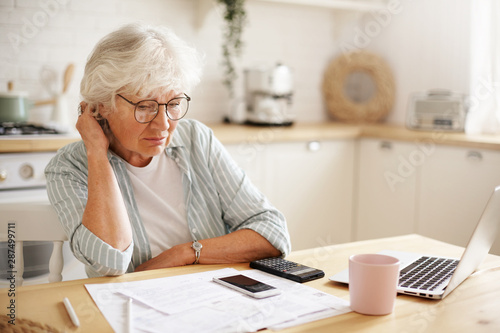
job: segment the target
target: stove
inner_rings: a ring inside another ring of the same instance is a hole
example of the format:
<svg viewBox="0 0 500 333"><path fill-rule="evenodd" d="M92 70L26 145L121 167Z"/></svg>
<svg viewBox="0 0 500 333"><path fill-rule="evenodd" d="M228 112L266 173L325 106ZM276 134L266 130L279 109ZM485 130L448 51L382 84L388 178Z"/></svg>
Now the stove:
<svg viewBox="0 0 500 333"><path fill-rule="evenodd" d="M19 135L29 135L52 134L62 134L53 128L47 127L41 125L28 123L20 123L4 122L0 124L0 136Z"/></svg>

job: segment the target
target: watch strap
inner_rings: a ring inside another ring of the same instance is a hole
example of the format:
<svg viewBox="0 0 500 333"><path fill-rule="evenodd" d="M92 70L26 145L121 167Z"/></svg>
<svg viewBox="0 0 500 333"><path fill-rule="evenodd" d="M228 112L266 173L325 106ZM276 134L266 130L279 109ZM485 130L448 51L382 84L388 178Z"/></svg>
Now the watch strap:
<svg viewBox="0 0 500 333"><path fill-rule="evenodd" d="M202 244L200 243L196 240L194 240L191 246L191 247L195 252L195 260L193 264L198 264L199 262L200 256L201 254Z"/></svg>

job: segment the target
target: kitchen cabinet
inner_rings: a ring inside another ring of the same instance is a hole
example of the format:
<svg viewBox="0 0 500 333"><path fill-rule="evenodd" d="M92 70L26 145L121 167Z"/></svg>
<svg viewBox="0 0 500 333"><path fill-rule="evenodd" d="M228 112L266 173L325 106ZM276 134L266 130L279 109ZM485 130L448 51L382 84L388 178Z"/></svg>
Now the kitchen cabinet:
<svg viewBox="0 0 500 333"><path fill-rule="evenodd" d="M500 184L500 152L486 149L474 149L441 145L438 140L419 140L412 142L389 141L376 139L361 139L358 143L358 181L355 200L354 240L360 240L415 233L461 246L466 246L468 241L494 187ZM493 253L500 254L500 240L497 240L492 249Z"/></svg>
<svg viewBox="0 0 500 333"><path fill-rule="evenodd" d="M264 177L265 171L265 147L266 146L252 143L243 143L239 144L226 144L225 147L235 161L245 172L255 186L265 193L265 181Z"/></svg>
<svg viewBox="0 0 500 333"><path fill-rule="evenodd" d="M316 141L293 143L283 143L269 145L266 159L267 171L266 175L267 193L270 199L286 216L294 250L310 248L351 241L352 204L354 171L354 142L350 140L340 141Z"/></svg>
<svg viewBox="0 0 500 333"><path fill-rule="evenodd" d="M281 212L285 215L291 237L293 250L297 250L339 243L349 242L351 238L352 204L354 168L354 140L326 140L328 141L288 142L274 142L263 144L227 145L228 150L257 186Z"/></svg>
<svg viewBox="0 0 500 333"><path fill-rule="evenodd" d="M417 168L414 158L417 147L411 143L371 139L362 139L357 142L357 178L355 202L354 235L354 240L361 240L415 233L415 197Z"/></svg>
<svg viewBox="0 0 500 333"><path fill-rule="evenodd" d="M500 152L494 151L435 145L429 155L421 166L420 170L419 191L416 203L417 217L417 233L457 245L466 246L469 239L494 188L500 184ZM497 240L492 251L500 255L500 240Z"/></svg>

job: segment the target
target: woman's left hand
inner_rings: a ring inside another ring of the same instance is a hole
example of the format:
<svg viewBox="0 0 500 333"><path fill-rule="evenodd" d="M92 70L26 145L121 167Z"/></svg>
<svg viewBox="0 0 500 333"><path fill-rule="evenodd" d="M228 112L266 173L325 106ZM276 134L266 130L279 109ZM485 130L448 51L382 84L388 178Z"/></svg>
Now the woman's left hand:
<svg viewBox="0 0 500 333"><path fill-rule="evenodd" d="M281 252L274 247L269 241L255 231L248 229L242 229L225 235L213 238L198 240L203 246L201 253L199 264L219 264L242 263L264 258L280 256ZM138 266L135 271L139 271L162 268L190 265L196 261L195 252L191 247L192 243L184 243L173 247L163 252L159 255Z"/></svg>
<svg viewBox="0 0 500 333"><path fill-rule="evenodd" d="M195 261L194 250L190 247L190 243L183 244L177 245L163 252L157 256L138 266L135 270L136 272L140 271L163 268L182 266L191 264Z"/></svg>

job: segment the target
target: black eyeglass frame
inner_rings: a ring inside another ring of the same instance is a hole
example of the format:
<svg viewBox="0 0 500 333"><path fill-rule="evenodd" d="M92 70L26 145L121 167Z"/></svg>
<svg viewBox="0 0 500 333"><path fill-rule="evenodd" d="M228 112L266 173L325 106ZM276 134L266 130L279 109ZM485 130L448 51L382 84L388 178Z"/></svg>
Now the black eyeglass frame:
<svg viewBox="0 0 500 333"><path fill-rule="evenodd" d="M158 101L152 99L150 100L142 100L135 103L127 99L121 95L119 94L116 95L120 97L130 104L134 106L134 117L136 121L142 124L147 124L153 121L157 116L159 112L160 106L164 105L165 107L166 114L169 119L173 121L177 121L183 118L187 113L189 109L189 102L191 101L191 97L190 97L185 93L182 94L185 96L176 97L170 100L166 103L158 103ZM138 105L143 102L155 102L157 105L156 113L155 115L150 121L144 122L137 120L136 112L137 106ZM187 108L182 117L177 118L173 118L169 115L168 108L168 104L177 99L186 99L188 103Z"/></svg>

